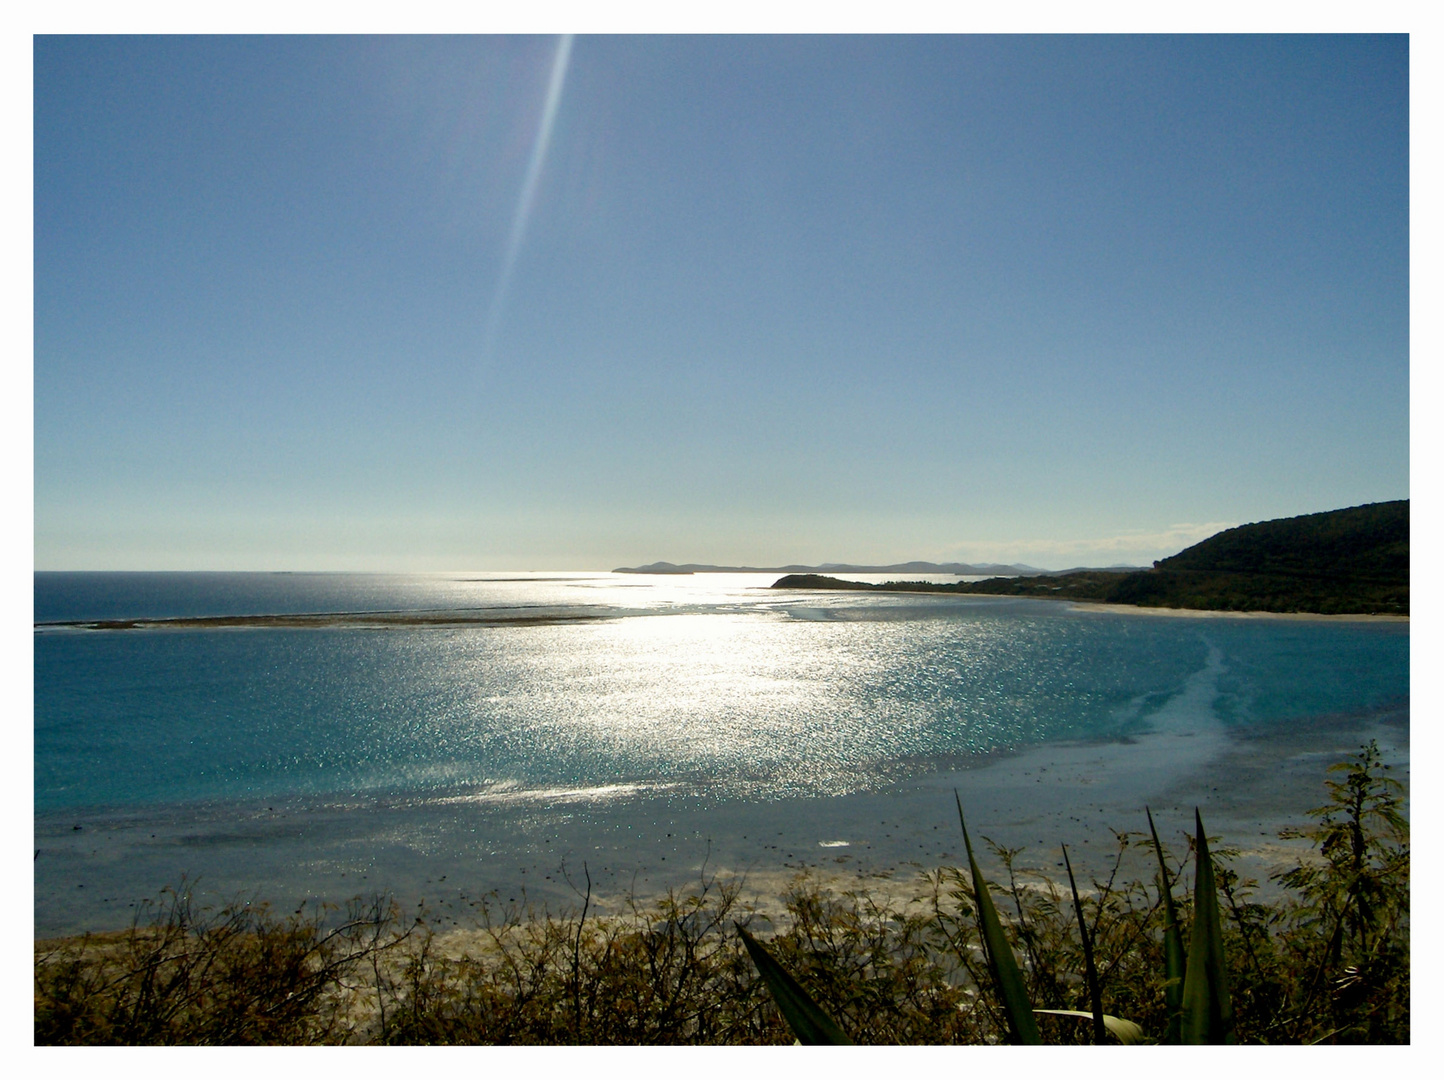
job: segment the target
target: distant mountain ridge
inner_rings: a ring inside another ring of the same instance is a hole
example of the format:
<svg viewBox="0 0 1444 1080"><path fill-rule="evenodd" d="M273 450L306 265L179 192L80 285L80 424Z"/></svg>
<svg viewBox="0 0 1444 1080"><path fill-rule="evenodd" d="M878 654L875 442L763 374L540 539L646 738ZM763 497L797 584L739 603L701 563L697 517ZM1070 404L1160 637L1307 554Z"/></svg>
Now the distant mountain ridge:
<svg viewBox="0 0 1444 1080"><path fill-rule="evenodd" d="M794 574L775 583L774 588L873 589L882 591L947 592L1047 597L1182 609L1357 614L1409 614L1409 500L1397 500L1244 525L1224 531L1155 564L1152 569L1130 572L1076 571L1050 575L998 576L983 581L950 583L892 582L880 586L843 582L813 574Z"/></svg>
<svg viewBox="0 0 1444 1080"><path fill-rule="evenodd" d="M833 573L907 573L952 574L963 576L1017 576L1056 575L1080 572L1089 568L1076 568L1060 571L1050 571L1022 564L978 564L950 563L938 564L922 560L886 565L872 565L829 563L812 566L794 564L770 567L728 566L705 564L674 564L667 562L657 562L637 567L621 567L611 571L616 573L655 574L728 573L782 573L786 574ZM1092 568L1100 572L1128 572L1145 568L1130 566Z"/></svg>

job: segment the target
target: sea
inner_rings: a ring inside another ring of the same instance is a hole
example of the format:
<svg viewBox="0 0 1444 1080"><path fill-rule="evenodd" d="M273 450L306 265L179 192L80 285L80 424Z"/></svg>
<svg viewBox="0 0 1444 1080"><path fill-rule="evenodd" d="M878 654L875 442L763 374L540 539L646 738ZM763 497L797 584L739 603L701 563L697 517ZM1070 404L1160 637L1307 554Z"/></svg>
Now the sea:
<svg viewBox="0 0 1444 1080"><path fill-rule="evenodd" d="M1129 791L1146 798L1156 768L1158 793L1221 749L1343 717L1360 729L1383 720L1407 731L1409 689L1408 621L1175 617L1059 601L984 596L772 590L777 574L456 573L452 574L44 573L35 574L34 693L35 930L38 937L124 926L167 889L190 889L210 903L244 899L288 910L374 893L454 919L484 903L562 905L585 894L671 887L710 868L764 874L775 867L924 865L956 854L943 790L959 778L1068 746L1094 752L1104 781L1137 760ZM1165 732L1173 740L1152 757L1138 749Z"/></svg>

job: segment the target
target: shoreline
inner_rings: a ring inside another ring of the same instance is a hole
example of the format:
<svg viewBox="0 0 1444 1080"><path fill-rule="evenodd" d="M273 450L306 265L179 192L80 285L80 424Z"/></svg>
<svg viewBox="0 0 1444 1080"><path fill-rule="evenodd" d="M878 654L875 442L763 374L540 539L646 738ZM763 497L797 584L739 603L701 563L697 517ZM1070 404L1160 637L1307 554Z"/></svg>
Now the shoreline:
<svg viewBox="0 0 1444 1080"><path fill-rule="evenodd" d="M43 621L32 624L35 633L233 629L292 629L420 627L447 628L563 625L593 623L615 619L622 613L614 611L542 610L506 611L493 608L470 610L333 612ZM1408 614L1284 612L1155 607L1055 596L1022 596L909 588L891 589L861 582L867 592L890 595L972 597L1067 604L1080 613L1137 614L1160 617L1187 618L1257 619L1314 622L1365 622L1410 623ZM860 591L865 589L791 589L787 592L827 594Z"/></svg>
<svg viewBox="0 0 1444 1080"><path fill-rule="evenodd" d="M1396 614L1350 613L1334 614L1310 612L1243 611L1214 609L1191 609L1144 606L1065 598L1030 597L1026 599L1054 600L1072 604L1079 611L1098 611L1117 614L1141 614L1166 617L1256 619L1315 622L1335 622L1340 621L1409 623L1411 616Z"/></svg>
<svg viewBox="0 0 1444 1080"><path fill-rule="evenodd" d="M840 583L836 586L796 585L779 586L778 582L764 588L794 593L810 593L822 595L856 593L919 596L975 597L991 600L1034 601L1071 604L1078 610L1099 610L1122 614L1135 613L1176 617L1242 618L1314 621L1409 622L1410 614L1356 612L1342 613L1300 612L1281 612L1264 610L1200 609L1131 604L1069 596L1002 593L968 591L947 586L927 587L928 583L891 582L882 584L833 579Z"/></svg>
<svg viewBox="0 0 1444 1080"><path fill-rule="evenodd" d="M218 905L240 897L270 902L279 914L306 904L388 892L404 910L425 909L436 933L465 932L485 896L501 908L534 905L537 910L579 906L583 867L593 880L593 908L615 913L630 896L641 902L695 885L702 873L744 881L744 895L764 910L781 911L781 895L798 873L809 873L840 891L860 887L902 903L917 889L925 872L965 864L952 793L959 792L973 837L1024 849L1017 865L1056 877L1062 873L1059 844L1067 843L1082 885L1109 870L1118 832L1146 833L1145 805L1151 808L1165 846L1183 851L1197 805L1211 834L1240 851L1236 867L1269 894L1268 875L1290 867L1310 845L1277 838L1279 828L1308 825L1307 810L1324 802L1326 770L1375 737L1408 790L1409 726L1407 705L1358 715L1315 717L1261 731L1186 725L1183 705L1176 714L1155 716L1152 729L1128 740L1045 744L938 767L871 791L757 803L655 792L603 802L579 802L569 793L520 804L443 795L341 802L224 806L170 819L141 812L94 817L60 812L36 820L34 935L37 941L124 928L144 901L189 875L200 901ZM1148 881L1150 852L1134 844L1129 873Z"/></svg>

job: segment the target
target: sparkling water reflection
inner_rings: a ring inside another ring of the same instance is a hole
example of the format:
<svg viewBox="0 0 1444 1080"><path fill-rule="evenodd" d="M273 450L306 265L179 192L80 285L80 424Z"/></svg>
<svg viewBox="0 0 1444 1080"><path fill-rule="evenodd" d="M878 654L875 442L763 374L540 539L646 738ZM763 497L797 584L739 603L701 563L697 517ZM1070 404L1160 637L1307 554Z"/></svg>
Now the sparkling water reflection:
<svg viewBox="0 0 1444 1080"><path fill-rule="evenodd" d="M336 793L414 791L462 797L678 789L725 799L844 794L978 753L1060 739L1109 739L1137 733L1201 671L1209 684L1189 697L1209 723L1266 724L1293 716L1369 708L1407 696L1408 625L1173 619L1088 612L1062 604L975 597L777 593L766 590L774 575L701 575L675 578L622 575L37 575L36 620L316 611L441 610L534 607L585 610L609 617L591 624L446 628L38 632L35 639L36 809Z"/></svg>

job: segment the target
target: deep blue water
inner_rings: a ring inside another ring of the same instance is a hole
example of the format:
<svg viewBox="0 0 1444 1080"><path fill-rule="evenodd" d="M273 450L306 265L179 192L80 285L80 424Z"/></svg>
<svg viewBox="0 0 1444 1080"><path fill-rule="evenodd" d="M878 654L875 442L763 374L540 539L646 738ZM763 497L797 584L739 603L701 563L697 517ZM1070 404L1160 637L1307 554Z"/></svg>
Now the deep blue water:
<svg viewBox="0 0 1444 1080"><path fill-rule="evenodd" d="M467 575L36 574L36 622L266 613L548 609L606 615L604 621L566 625L280 629L37 630L35 637L35 812L315 794L676 787L726 799L845 794L972 755L1060 739L1109 738L1141 732L1216 650L1221 657L1199 720L1255 726L1408 704L1408 624L1176 618L1092 611L1052 602L976 597L772 593L769 576Z"/></svg>

